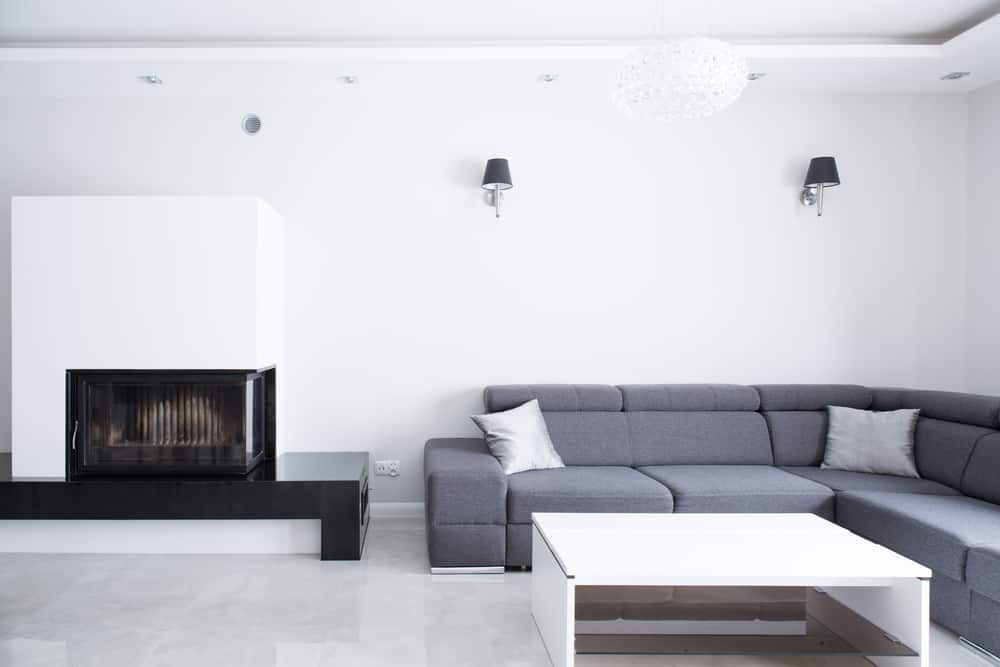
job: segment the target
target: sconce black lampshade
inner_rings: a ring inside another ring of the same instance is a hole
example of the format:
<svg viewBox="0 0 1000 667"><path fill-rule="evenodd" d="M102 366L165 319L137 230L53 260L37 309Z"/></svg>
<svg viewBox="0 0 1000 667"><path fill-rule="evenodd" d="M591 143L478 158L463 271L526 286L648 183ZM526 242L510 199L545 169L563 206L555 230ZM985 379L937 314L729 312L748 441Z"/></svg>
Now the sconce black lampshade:
<svg viewBox="0 0 1000 667"><path fill-rule="evenodd" d="M488 190L505 190L513 188L508 161L509 160L502 158L494 158L488 160L486 166L482 182L482 188Z"/></svg>
<svg viewBox="0 0 1000 667"><path fill-rule="evenodd" d="M804 184L804 187L816 187L821 185L826 187L830 187L840 185L840 179L835 159L832 157L817 157L811 159Z"/></svg>

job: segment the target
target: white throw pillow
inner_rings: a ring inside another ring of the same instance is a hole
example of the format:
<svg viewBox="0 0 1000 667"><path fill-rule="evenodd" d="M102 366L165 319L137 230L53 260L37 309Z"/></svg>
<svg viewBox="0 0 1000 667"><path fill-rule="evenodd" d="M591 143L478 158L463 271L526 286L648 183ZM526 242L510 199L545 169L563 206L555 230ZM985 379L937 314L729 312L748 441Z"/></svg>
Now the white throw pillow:
<svg viewBox="0 0 1000 667"><path fill-rule="evenodd" d="M882 412L877 412L834 406L828 406L829 421L826 450L821 468L919 478L914 455L914 435L919 414L918 409L905 409Z"/></svg>
<svg viewBox="0 0 1000 667"><path fill-rule="evenodd" d="M509 475L527 470L557 468L564 467L564 463L552 444L548 430L537 400L532 400L518 407L500 412L474 416L470 417L482 431L491 453L498 459L505 474Z"/></svg>

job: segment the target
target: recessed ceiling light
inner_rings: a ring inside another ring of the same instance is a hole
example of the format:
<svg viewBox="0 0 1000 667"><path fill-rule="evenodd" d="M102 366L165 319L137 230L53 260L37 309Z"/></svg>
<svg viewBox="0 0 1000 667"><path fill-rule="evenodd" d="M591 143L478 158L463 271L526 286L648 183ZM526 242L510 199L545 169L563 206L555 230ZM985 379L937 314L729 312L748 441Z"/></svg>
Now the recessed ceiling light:
<svg viewBox="0 0 1000 667"><path fill-rule="evenodd" d="M339 77L339 80L343 83L347 85L354 85L360 83L359 78L355 75L347 75Z"/></svg>
<svg viewBox="0 0 1000 667"><path fill-rule="evenodd" d="M556 81L560 78L558 74L550 73L546 73L539 76L539 81L546 83L551 83Z"/></svg>
<svg viewBox="0 0 1000 667"><path fill-rule="evenodd" d="M256 135L260 130L262 125L261 120L256 114L246 114L241 121L241 126L244 132L249 135Z"/></svg>
<svg viewBox="0 0 1000 667"><path fill-rule="evenodd" d="M158 75L154 74L147 74L139 77L139 79L149 84L154 85L159 85L164 84L162 80Z"/></svg>
<svg viewBox="0 0 1000 667"><path fill-rule="evenodd" d="M756 81L761 79L767 76L767 72L751 72L747 74L747 79L750 81Z"/></svg>
<svg viewBox="0 0 1000 667"><path fill-rule="evenodd" d="M971 72L965 71L955 71L947 74L941 77L941 80L957 80L965 78L970 76Z"/></svg>

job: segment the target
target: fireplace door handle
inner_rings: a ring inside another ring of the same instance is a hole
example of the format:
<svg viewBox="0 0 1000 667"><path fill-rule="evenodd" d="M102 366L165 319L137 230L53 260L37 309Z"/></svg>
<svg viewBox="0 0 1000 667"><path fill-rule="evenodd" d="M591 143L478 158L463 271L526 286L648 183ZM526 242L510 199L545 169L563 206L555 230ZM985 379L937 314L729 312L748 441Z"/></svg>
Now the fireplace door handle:
<svg viewBox="0 0 1000 667"><path fill-rule="evenodd" d="M74 420L74 424L71 439L71 447L74 452L77 448L76 441L77 437L78 425L79 424L78 420Z"/></svg>

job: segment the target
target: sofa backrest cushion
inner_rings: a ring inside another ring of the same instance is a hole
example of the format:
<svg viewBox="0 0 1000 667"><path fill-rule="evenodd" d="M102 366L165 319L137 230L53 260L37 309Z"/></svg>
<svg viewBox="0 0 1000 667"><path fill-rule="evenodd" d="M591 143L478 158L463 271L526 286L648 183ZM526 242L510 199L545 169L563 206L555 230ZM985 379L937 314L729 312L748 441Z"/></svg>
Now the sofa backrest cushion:
<svg viewBox="0 0 1000 667"><path fill-rule="evenodd" d="M772 459L766 425L757 410L760 402L756 392L751 386L691 384L687 385L623 385L619 387L622 392L634 466L698 464L772 464Z"/></svg>
<svg viewBox="0 0 1000 667"><path fill-rule="evenodd" d="M923 476L963 491L964 475L972 466L971 456L979 441L995 433L1000 424L1000 398L987 396L954 392L881 387L873 389L873 410L893 410L903 408L916 408L921 410L915 437L915 452L919 472ZM971 482L975 488L981 488L974 476ZM988 457L988 448L983 456ZM1000 473L1000 468L993 469Z"/></svg>
<svg viewBox="0 0 1000 667"><path fill-rule="evenodd" d="M487 412L496 412L511 409L534 399L538 400L542 411L558 411L581 412L591 411L604 412L618 412L622 410L622 395L617 387L606 385L539 384L537 385L498 385L486 387L484 391L484 401Z"/></svg>
<svg viewBox="0 0 1000 667"><path fill-rule="evenodd" d="M773 463L766 424L761 414L753 412L626 412L634 466L702 464L722 464L769 465Z"/></svg>
<svg viewBox="0 0 1000 667"><path fill-rule="evenodd" d="M1000 398L994 397L953 392L891 388L872 388L873 398L872 410L892 410L904 408L917 408L921 410L921 416L940 420L972 425L993 429L1000 427Z"/></svg>
<svg viewBox="0 0 1000 667"><path fill-rule="evenodd" d="M1000 505L1000 433L993 433L982 438L978 441L967 465L962 481L960 489L964 494Z"/></svg>
<svg viewBox="0 0 1000 667"><path fill-rule="evenodd" d="M632 464L626 421L622 409L622 395L616 387L607 385L542 384L538 385L499 385L485 387L484 401L487 412L507 410L534 399L539 401L553 444L566 465L609 465L628 466Z"/></svg>
<svg viewBox="0 0 1000 667"><path fill-rule="evenodd" d="M754 387L761 398L761 409L767 423L772 444L774 461L778 466L818 466L822 461L825 450L828 424L826 406L833 405L867 410L872 400L871 392L865 387L856 385L807 385L758 385Z"/></svg>
<svg viewBox="0 0 1000 667"><path fill-rule="evenodd" d="M554 446L567 466L632 466L633 460L629 446L628 428L622 412L549 412L543 413Z"/></svg>
<svg viewBox="0 0 1000 667"><path fill-rule="evenodd" d="M922 417L918 420L914 442L917 467L922 477L942 483L956 489L961 489L962 478L976 444L983 438L997 432L982 427Z"/></svg>
<svg viewBox="0 0 1000 667"><path fill-rule="evenodd" d="M828 424L827 412L823 411L771 411L763 413L769 432L775 464L781 466L818 466L822 461L825 453Z"/></svg>

